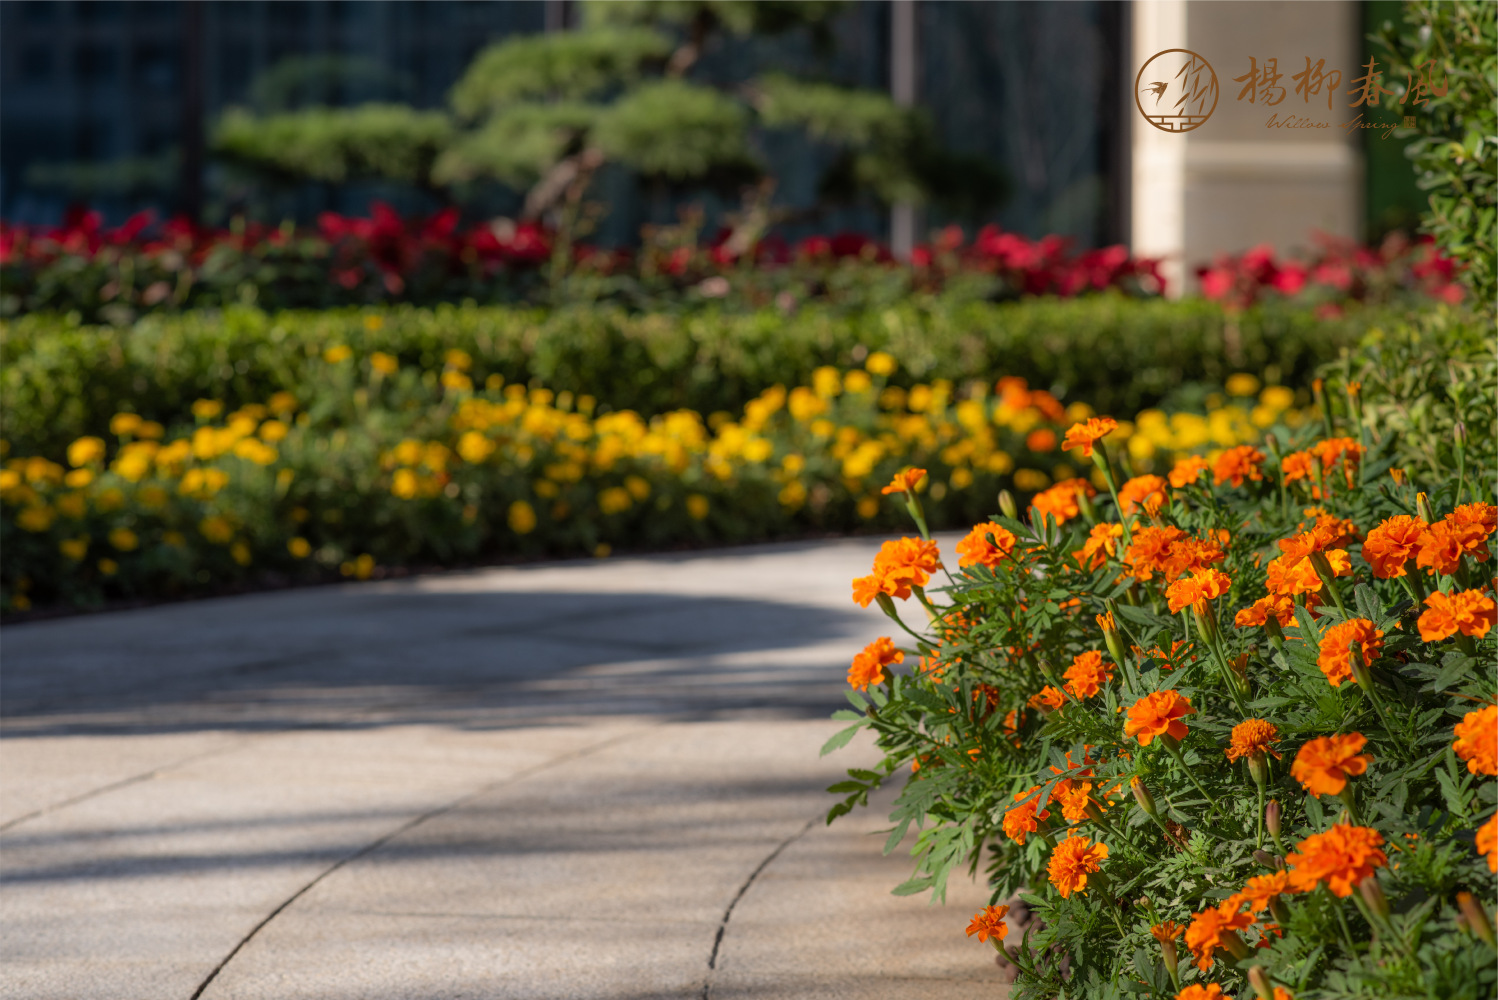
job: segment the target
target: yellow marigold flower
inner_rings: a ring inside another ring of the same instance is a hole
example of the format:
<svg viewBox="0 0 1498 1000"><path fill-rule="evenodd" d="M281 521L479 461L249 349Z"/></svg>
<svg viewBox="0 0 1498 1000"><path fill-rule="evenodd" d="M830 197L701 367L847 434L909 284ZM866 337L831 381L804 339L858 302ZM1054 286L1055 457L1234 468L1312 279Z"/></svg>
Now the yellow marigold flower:
<svg viewBox="0 0 1498 1000"><path fill-rule="evenodd" d="M143 421L137 414L126 412L116 413L110 422L110 432L117 436L123 436L135 433Z"/></svg>
<svg viewBox="0 0 1498 1000"><path fill-rule="evenodd" d="M1100 871L1102 861L1108 857L1109 849L1104 843L1095 844L1088 838L1080 836L1070 836L1055 847L1048 863L1049 879L1063 898L1067 898L1074 892L1085 892L1087 876Z"/></svg>
<svg viewBox="0 0 1498 1000"><path fill-rule="evenodd" d="M247 543L242 540L236 540L230 547L230 556L239 566L248 566L252 561L252 552Z"/></svg>
<svg viewBox="0 0 1498 1000"><path fill-rule="evenodd" d="M67 448L67 456L69 463L75 467L85 466L103 459L105 452L105 443L101 438L86 436L73 441Z"/></svg>
<svg viewBox="0 0 1498 1000"><path fill-rule="evenodd" d="M59 551L66 557L75 561L81 561L86 556L90 541L88 537L82 536L63 540L59 544Z"/></svg>
<svg viewBox="0 0 1498 1000"><path fill-rule="evenodd" d="M415 472L408 468L400 468L393 473L391 490L393 495L402 499L411 499L417 496L419 489L419 482Z"/></svg>
<svg viewBox="0 0 1498 1000"><path fill-rule="evenodd" d="M326 349L323 354L324 360L330 364L338 364L351 358L353 354L352 349L343 344L336 344Z"/></svg>
<svg viewBox="0 0 1498 1000"><path fill-rule="evenodd" d="M297 536L290 539L287 544L288 551L296 558L300 559L308 557L311 552L311 546L309 541L305 538Z"/></svg>
<svg viewBox="0 0 1498 1000"><path fill-rule="evenodd" d="M52 508L45 506L27 506L16 517L17 524L25 530L34 533L41 533L47 531L55 521L56 513Z"/></svg>
<svg viewBox="0 0 1498 1000"><path fill-rule="evenodd" d="M295 411L297 404L295 396L289 392L279 391L271 396L267 402L267 406L270 412L281 415Z"/></svg>
<svg viewBox="0 0 1498 1000"><path fill-rule="evenodd" d="M64 484L69 487L79 489L87 486L93 481L94 475L91 469L84 468L70 470L64 477Z"/></svg>
<svg viewBox="0 0 1498 1000"><path fill-rule="evenodd" d="M482 463L497 450L497 444L491 439L477 431L470 430L463 433L459 438L456 449L465 462L472 464Z"/></svg>
<svg viewBox="0 0 1498 1000"><path fill-rule="evenodd" d="M269 443L274 443L285 439L289 432L289 426L281 421L273 419L264 422L259 429L261 439Z"/></svg>
<svg viewBox="0 0 1498 1000"><path fill-rule="evenodd" d="M119 571L119 564L114 560L107 558L101 558L97 563L97 567L102 575L107 576L113 576Z"/></svg>
<svg viewBox="0 0 1498 1000"><path fill-rule="evenodd" d="M224 404L219 400L198 399L191 406L191 411L196 419L203 420L211 420L222 413Z"/></svg>
<svg viewBox="0 0 1498 1000"><path fill-rule="evenodd" d="M1459 758L1467 763L1468 771L1473 774L1498 775L1498 706L1488 705L1480 709L1466 713L1463 720L1454 727L1455 740L1453 748Z"/></svg>
<svg viewBox="0 0 1498 1000"><path fill-rule="evenodd" d="M1228 760L1235 762L1243 757L1263 757L1266 753L1271 754L1277 759L1281 759L1282 755L1272 748L1272 744L1279 740L1279 732L1276 726L1266 720L1250 718L1234 726L1231 733L1231 744L1227 751Z"/></svg>
<svg viewBox="0 0 1498 1000"><path fill-rule="evenodd" d="M880 376L887 376L893 373L899 365L892 355L882 351L877 351L870 354L865 362L865 367L868 372Z"/></svg>
<svg viewBox="0 0 1498 1000"><path fill-rule="evenodd" d="M535 529L537 522L537 518L533 508L527 501L514 501L510 505L507 512L507 523L512 531L517 534L524 535L529 533Z"/></svg>
<svg viewBox="0 0 1498 1000"><path fill-rule="evenodd" d="M224 517L216 515L203 519L199 524L199 532L208 540L216 544L227 544L232 540L234 529L232 524Z"/></svg>
<svg viewBox="0 0 1498 1000"><path fill-rule="evenodd" d="M859 394L869 391L872 386L872 380L867 372L854 370L847 373L843 379L845 392L852 394Z"/></svg>
<svg viewBox="0 0 1498 1000"><path fill-rule="evenodd" d="M688 495L685 500L685 504L689 516L695 520L704 520L708 515L710 508L709 499L703 495L694 493Z"/></svg>
<svg viewBox="0 0 1498 1000"><path fill-rule="evenodd" d="M454 348L447 351L444 358L445 366L462 371L468 371L472 366L472 358L469 353L460 349Z"/></svg>
<svg viewBox="0 0 1498 1000"><path fill-rule="evenodd" d="M109 533L108 539L112 547L121 552L127 552L135 550L139 545L138 536L128 528L116 528Z"/></svg>

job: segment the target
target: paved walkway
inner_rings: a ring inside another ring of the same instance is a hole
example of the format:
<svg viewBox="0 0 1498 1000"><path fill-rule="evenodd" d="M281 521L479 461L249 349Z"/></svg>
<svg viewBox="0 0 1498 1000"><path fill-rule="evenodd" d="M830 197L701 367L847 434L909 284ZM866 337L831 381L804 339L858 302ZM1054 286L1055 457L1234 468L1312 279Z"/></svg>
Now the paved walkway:
<svg viewBox="0 0 1498 1000"><path fill-rule="evenodd" d="M963 937L967 917L987 899L978 885L954 883L946 908L887 894L909 871L909 857L880 855L886 802L825 827L826 785L877 756L867 741L819 760L852 654L881 631L882 616L848 601L849 578L867 568L878 541L848 541L494 570L227 599L7 627L0 684L0 996L23 998L390 998L1003 998L991 950Z"/></svg>

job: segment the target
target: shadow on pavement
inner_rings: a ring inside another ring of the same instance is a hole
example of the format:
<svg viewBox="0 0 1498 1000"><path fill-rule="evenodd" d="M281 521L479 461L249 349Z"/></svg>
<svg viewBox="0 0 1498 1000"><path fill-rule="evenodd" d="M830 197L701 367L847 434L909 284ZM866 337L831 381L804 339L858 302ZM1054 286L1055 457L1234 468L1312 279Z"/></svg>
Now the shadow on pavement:
<svg viewBox="0 0 1498 1000"><path fill-rule="evenodd" d="M644 592L436 592L359 587L243 597L6 628L4 670L0 674L0 713L6 738L33 736L436 724L482 729L537 725L569 718L641 715L701 718L758 710L796 717L822 717L842 704L843 669L881 619L850 604L845 611L766 600Z"/></svg>

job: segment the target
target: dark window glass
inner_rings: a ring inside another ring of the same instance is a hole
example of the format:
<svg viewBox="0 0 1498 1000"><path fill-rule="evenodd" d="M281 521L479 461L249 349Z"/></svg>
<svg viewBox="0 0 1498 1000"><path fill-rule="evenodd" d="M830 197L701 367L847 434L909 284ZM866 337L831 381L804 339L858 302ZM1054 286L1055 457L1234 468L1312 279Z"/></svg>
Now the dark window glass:
<svg viewBox="0 0 1498 1000"><path fill-rule="evenodd" d="M46 82L53 77L53 52L50 47L42 45L28 45L21 50L19 61L21 79L27 82Z"/></svg>
<svg viewBox="0 0 1498 1000"><path fill-rule="evenodd" d="M75 53L74 71L79 78L89 83L106 83L117 79L119 67L118 53L113 46L94 44L79 45Z"/></svg>
<svg viewBox="0 0 1498 1000"><path fill-rule="evenodd" d="M77 6L78 14L81 21L91 24L99 24L116 23L122 20L127 5L116 0L81 0Z"/></svg>
<svg viewBox="0 0 1498 1000"><path fill-rule="evenodd" d="M43 24L52 22L61 5L53 0L25 0L21 9L23 21L30 24Z"/></svg>
<svg viewBox="0 0 1498 1000"><path fill-rule="evenodd" d="M134 57L134 74L138 84L157 90L167 91L177 86L179 77L178 54L174 48L163 44L144 44L137 47Z"/></svg>

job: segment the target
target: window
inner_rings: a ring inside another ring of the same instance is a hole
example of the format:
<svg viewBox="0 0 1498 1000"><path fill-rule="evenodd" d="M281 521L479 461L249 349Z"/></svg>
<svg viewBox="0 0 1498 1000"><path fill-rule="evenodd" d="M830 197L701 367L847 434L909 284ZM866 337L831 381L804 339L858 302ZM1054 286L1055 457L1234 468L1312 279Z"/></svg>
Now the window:
<svg viewBox="0 0 1498 1000"><path fill-rule="evenodd" d="M20 80L35 83L50 81L53 75L53 51L49 46L33 44L25 46L20 52L19 61Z"/></svg>

